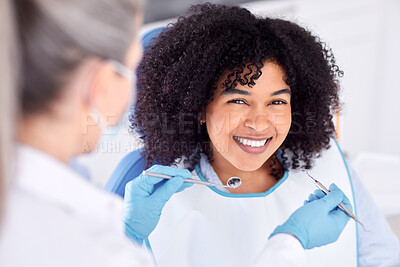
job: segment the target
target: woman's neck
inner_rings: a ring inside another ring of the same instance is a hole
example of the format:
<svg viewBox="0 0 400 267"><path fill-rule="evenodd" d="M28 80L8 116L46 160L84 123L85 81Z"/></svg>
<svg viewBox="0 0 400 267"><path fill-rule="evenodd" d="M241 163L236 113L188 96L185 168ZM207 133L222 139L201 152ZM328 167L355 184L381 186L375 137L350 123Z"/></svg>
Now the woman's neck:
<svg viewBox="0 0 400 267"><path fill-rule="evenodd" d="M240 177L242 181L242 185L235 189L227 188L232 193L238 194L251 193L260 193L264 192L268 190L276 184L278 180L271 174L272 172L271 164L272 162L272 157L264 163L262 167L254 171L243 171L238 169L231 164L225 160L221 160L215 159L211 164L214 170L223 184L226 184L229 178L235 176ZM281 162L276 161L277 167L282 168Z"/></svg>

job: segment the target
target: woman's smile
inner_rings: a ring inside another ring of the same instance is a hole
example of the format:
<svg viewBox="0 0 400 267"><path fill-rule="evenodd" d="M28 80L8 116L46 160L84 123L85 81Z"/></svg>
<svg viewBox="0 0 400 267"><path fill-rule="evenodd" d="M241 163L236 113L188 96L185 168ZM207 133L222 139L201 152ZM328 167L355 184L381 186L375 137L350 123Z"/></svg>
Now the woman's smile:
<svg viewBox="0 0 400 267"><path fill-rule="evenodd" d="M251 154L258 154L263 153L267 149L268 145L272 138L273 137L267 138L256 138L244 137L234 136L233 138L240 148L244 151Z"/></svg>

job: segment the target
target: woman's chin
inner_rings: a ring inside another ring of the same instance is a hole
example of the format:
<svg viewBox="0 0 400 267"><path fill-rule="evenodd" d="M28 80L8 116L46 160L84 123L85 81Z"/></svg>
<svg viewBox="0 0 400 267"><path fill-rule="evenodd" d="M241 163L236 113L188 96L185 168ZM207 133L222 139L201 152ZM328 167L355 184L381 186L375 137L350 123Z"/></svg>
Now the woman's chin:
<svg viewBox="0 0 400 267"><path fill-rule="evenodd" d="M265 162L265 161L259 163L257 162L245 162L241 161L234 164L233 162L232 165L240 171L249 172L255 171L261 168Z"/></svg>

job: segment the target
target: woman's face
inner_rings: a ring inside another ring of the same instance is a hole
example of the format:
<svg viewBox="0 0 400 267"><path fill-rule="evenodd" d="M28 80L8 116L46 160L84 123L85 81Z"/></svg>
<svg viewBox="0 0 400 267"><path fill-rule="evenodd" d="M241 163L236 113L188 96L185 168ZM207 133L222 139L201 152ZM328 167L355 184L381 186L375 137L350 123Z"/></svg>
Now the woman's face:
<svg viewBox="0 0 400 267"><path fill-rule="evenodd" d="M290 88L284 81L284 71L280 66L273 62L269 62L264 64L261 77L254 81L257 83L251 88L247 86L237 85L235 89L229 90L221 86L227 77L227 73L221 77L218 82L213 101L206 106L206 123L207 129L211 142L211 147L215 164L222 164L229 163L238 169L244 171L254 171L259 169L280 146L284 141L287 135L291 125L291 104L290 106L291 94Z"/></svg>

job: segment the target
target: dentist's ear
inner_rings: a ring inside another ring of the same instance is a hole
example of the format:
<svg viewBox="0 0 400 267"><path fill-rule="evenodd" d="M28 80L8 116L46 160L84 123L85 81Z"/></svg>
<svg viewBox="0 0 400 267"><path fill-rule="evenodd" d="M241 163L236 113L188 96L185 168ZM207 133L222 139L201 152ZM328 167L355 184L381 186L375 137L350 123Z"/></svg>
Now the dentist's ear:
<svg viewBox="0 0 400 267"><path fill-rule="evenodd" d="M87 81L83 89L83 99L86 110L90 113L93 109L97 109L100 112L106 114L111 110L109 98L112 93L113 83L114 76L115 76L111 62L100 60L95 60L92 64L92 69L88 72L87 77Z"/></svg>
<svg viewBox="0 0 400 267"><path fill-rule="evenodd" d="M84 61L77 71L79 77L76 83L77 85L78 100L76 108L80 110L81 122L81 130L80 137L81 147L80 151L84 153L92 151L96 147L102 131L106 128L108 123L105 119L107 116L107 110L109 109L107 99L107 98L110 93L112 80L113 70L111 64L101 59L91 58Z"/></svg>

